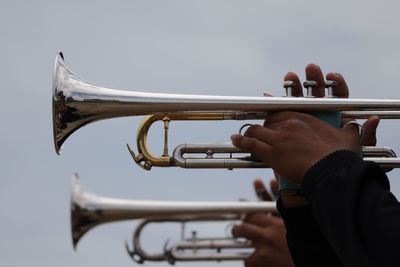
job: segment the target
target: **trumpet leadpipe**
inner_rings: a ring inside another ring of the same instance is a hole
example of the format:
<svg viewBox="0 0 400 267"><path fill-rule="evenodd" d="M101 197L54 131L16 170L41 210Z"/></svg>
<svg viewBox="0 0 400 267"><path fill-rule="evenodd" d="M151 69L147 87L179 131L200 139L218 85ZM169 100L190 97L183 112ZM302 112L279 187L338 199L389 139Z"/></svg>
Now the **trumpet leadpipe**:
<svg viewBox="0 0 400 267"><path fill-rule="evenodd" d="M372 110L368 111L345 111L341 112L342 118L349 119L367 119L373 116L377 116L381 119L400 119L400 111L396 110Z"/></svg>

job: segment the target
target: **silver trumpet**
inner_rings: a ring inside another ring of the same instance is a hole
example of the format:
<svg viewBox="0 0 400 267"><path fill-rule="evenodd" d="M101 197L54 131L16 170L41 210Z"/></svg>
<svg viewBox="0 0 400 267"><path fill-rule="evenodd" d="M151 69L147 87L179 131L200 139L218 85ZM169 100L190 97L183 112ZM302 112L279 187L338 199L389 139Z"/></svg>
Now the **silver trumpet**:
<svg viewBox="0 0 400 267"><path fill-rule="evenodd" d="M116 199L98 196L87 191L79 185L76 174L72 177L71 192L71 226L73 246L76 247L80 239L91 229L99 224L128 220L142 219L134 232L133 239L133 250L126 245L131 258L140 263L147 261L167 261L171 263L178 261L203 261L242 260L249 255L250 243L229 237L217 238L199 238L195 236L188 238L182 236L182 241L165 247L162 253L149 254L142 248L140 238L143 228L150 223L174 222L182 224L196 222L230 222L241 220L246 214L262 212L276 212L276 202L190 202L134 200Z"/></svg>
<svg viewBox="0 0 400 267"><path fill-rule="evenodd" d="M135 162L148 171L153 166L167 167L176 166L187 168L243 168L268 167L226 143L192 144L179 145L174 151L173 155L169 155L168 146L168 131L171 120L238 120L263 119L269 112L291 110L312 113L337 112L345 119L364 119L372 115L376 115L384 119L400 119L400 100L380 99L348 99L329 97L314 99L310 97L264 97L197 95L151 93L132 91L123 91L96 86L79 78L65 66L62 53L58 53L55 60L53 76L53 123L54 143L57 154L59 154L63 143L71 134L84 125L100 120L128 116L139 116L146 115L137 132L137 143L138 153L136 154L127 146ZM162 156L155 156L149 151L147 143L147 133L152 124L157 121L162 121L164 125L164 147ZM390 149L382 148L383 153L377 153L366 159L375 161L386 168L394 168L400 166L400 161ZM205 154L204 158L190 157L190 154ZM228 154L228 157L218 157L222 154ZM333 91L330 86L328 92Z"/></svg>

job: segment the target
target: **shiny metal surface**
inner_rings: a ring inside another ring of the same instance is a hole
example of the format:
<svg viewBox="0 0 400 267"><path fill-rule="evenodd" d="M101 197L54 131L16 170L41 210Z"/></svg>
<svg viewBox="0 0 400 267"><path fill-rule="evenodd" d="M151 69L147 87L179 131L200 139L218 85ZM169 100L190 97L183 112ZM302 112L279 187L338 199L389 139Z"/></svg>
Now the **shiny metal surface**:
<svg viewBox="0 0 400 267"><path fill-rule="evenodd" d="M268 168L268 166L235 147L230 143L210 143L202 144L191 143L177 146L174 151L172 159L175 165L184 168L225 168L229 169L238 168ZM385 147L364 146L362 149L364 158L363 159L367 161L374 161L377 163L387 171L390 171L391 169L400 167L400 160L392 149ZM196 155L196 157L190 157L190 155ZM200 153L203 157L198 157Z"/></svg>
<svg viewBox="0 0 400 267"><path fill-rule="evenodd" d="M239 168L266 168L265 163L258 161L254 158L250 157L249 154L242 151L230 143L192 143L188 144L183 144L176 147L173 154L173 161L175 165L184 168L224 168L228 169ZM191 157L186 155L197 155L197 157ZM238 157L242 154L246 154L244 156ZM203 156L200 159L199 154Z"/></svg>
<svg viewBox="0 0 400 267"><path fill-rule="evenodd" d="M223 261L244 260L250 256L250 254L254 252L254 245L249 241L245 239L235 239L231 237L199 238L195 232L191 237L183 238L181 242L178 242L168 247L169 261L171 263L178 261Z"/></svg>
<svg viewBox="0 0 400 267"><path fill-rule="evenodd" d="M53 108L53 123L54 143L56 151L59 155L62 144L74 131L87 124L99 120L127 116L188 112L265 112L290 110L297 111L311 111L315 112L328 111L400 111L400 100L380 99L354 99L332 98L321 98L317 100L313 98L281 97L220 96L208 95L197 95L150 93L134 91L123 91L96 86L81 79L65 67L62 53L58 53L55 60L53 75L53 94L52 98Z"/></svg>
<svg viewBox="0 0 400 267"><path fill-rule="evenodd" d="M237 241L230 239L224 239L220 239L208 240L204 240L184 241L177 244L170 248L169 251L170 258L174 260L172 263L176 261L223 261L244 260L250 255L253 250L253 248L249 242L243 241ZM201 254L202 250L214 250L214 253L202 253ZM219 252L217 251L224 247L225 252ZM193 251L196 251L196 255L193 257Z"/></svg>
<svg viewBox="0 0 400 267"><path fill-rule="evenodd" d="M228 169L239 168L266 168L269 167L235 147L230 143L192 143L177 145L171 157L168 153L168 145L166 141L164 144L164 154L160 156L153 155L150 151L147 141L148 131L155 122L168 120L168 127L164 128L166 140L171 122L175 121L220 120L235 120L262 119L266 117L266 112L218 112L203 113L187 112L185 113L174 113L166 115L156 115L146 116L139 125L136 138L137 142L137 154L131 150L128 144L128 149L133 158L134 162L144 169L149 171L153 166L162 167L171 167L176 166L184 168L224 168ZM364 160L370 160L370 157L379 158L380 165L400 167L400 162L393 150L385 147L363 147ZM346 119L355 118L356 114L352 113L345 116ZM372 112L362 112L359 117L363 117ZM391 116L390 118L394 119L393 112L388 112ZM391 158L390 163L383 158ZM384 169L390 171L394 167ZM378 114L383 114L383 112L378 112Z"/></svg>
<svg viewBox="0 0 400 267"><path fill-rule="evenodd" d="M172 264L178 261L212 261L235 260L244 260L254 249L249 242L231 237L209 237L205 238L193 237L186 237L182 228L181 236L181 240L171 244L166 240L163 250L159 252L154 252L150 253L142 247L141 236L144 228L150 224L155 223L159 224L166 223L175 223L180 224L183 228L188 223L209 222L228 221L232 222L241 220L242 216L233 214L222 214L220 215L198 215L185 218L184 216L176 218L156 218L141 220L135 229L132 238L132 247L131 249L126 241L125 245L126 249L131 258L136 262L142 264L147 261L166 261Z"/></svg>
<svg viewBox="0 0 400 267"><path fill-rule="evenodd" d="M79 185L77 175L73 175L71 183L71 228L73 245L75 249L77 244L84 234L94 227L101 224L126 220L144 219L135 230L133 240L134 247L132 250L128 249L133 259L139 262L146 260L155 261L165 260L172 261L179 260L172 257L170 252L179 244L175 244L161 254L150 254L145 252L141 245L140 236L144 226L149 223L175 222L181 223L207 221L210 222L239 220L246 214L258 212L276 212L276 206L275 202L192 202L167 201L135 200L117 199L98 196L87 191ZM201 249L206 249L206 241L210 245L209 249L214 250L222 257L225 255L217 252L223 250L224 247L215 248L216 243L211 239L206 240L208 241L203 240ZM229 241L225 240L223 244L227 244L227 248L231 249L236 243L238 249L243 249L243 244L238 244L236 239L230 239ZM215 255L211 254L208 260L216 260ZM191 239L184 239L185 245ZM181 257L188 258L186 254ZM200 260L206 260L205 256Z"/></svg>

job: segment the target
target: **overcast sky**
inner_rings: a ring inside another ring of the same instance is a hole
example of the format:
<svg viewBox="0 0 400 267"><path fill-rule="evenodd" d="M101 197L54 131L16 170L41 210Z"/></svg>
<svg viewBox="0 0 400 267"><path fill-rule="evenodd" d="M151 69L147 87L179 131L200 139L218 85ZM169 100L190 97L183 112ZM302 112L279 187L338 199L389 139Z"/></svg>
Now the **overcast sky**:
<svg viewBox="0 0 400 267"><path fill-rule="evenodd" d="M150 172L145 172L134 165L124 144L129 143L135 148L136 129L141 118L123 118L99 122L80 129L66 141L62 155L58 157L53 149L51 103L51 86L53 62L58 50L63 50L67 66L82 78L97 84L113 88L151 92L259 96L265 91L282 96L282 78L287 71L296 71L303 78L306 64L312 62L320 64L324 72L333 71L342 73L347 80L353 98L379 98L400 99L398 73L400 69L399 2L386 0L378 1L287 1L174 1L3 1L0 7L0 70L1 83L0 112L1 123L0 140L0 198L1 202L0 233L0 266L134 266L125 252L123 242L131 238L134 221L100 226L87 234L80 242L77 252L73 251L70 235L69 212L70 177L75 171L80 174L80 182L91 191L104 196L135 199L235 201L240 198L255 199L251 185L253 178L259 177L267 181L273 176L269 170L187 170L175 168L155 168ZM175 123L171 124L171 147L184 142L228 141L231 134L237 131L241 124L237 122ZM399 149L399 122L382 122L378 132L379 144ZM146 244L153 249L162 248L166 234L173 231L156 228L147 232ZM155 127L150 136L152 150L160 152L161 134L160 127ZM394 171L389 174L394 193L400 194L400 172ZM222 264L182 263L177 266L243 266L240 262ZM147 263L147 266L167 266L163 263Z"/></svg>

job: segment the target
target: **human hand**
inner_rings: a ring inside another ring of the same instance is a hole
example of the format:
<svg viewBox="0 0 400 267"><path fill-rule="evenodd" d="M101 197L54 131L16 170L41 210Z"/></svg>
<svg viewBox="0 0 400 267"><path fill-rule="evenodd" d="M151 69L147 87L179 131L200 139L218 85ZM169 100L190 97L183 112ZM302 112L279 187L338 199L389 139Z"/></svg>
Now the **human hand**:
<svg viewBox="0 0 400 267"><path fill-rule="evenodd" d="M270 190L271 192L268 191L264 184L260 179L256 179L253 183L253 186L258 199L261 201L272 201L274 200L278 197L278 193L279 187L277 182L276 179L270 180Z"/></svg>
<svg viewBox="0 0 400 267"><path fill-rule="evenodd" d="M241 237L249 240L255 249L253 253L244 261L246 267L262 267L266 266L277 267L290 267L294 266L288 247L286 240L286 232L283 220L277 214L267 213L256 213L247 216L241 224L233 227L232 232L233 236L237 238ZM254 188L258 198L264 201L271 201L278 195L278 185L275 179L270 181L271 194L266 188L262 181L258 179L254 181Z"/></svg>
<svg viewBox="0 0 400 267"><path fill-rule="evenodd" d="M356 129L353 125L347 125L341 129L336 129L325 123L308 115L294 112L282 112L269 115L267 118L264 127L255 125L249 128L244 136L236 135L232 136L232 143L245 151L251 152L270 166L281 175L297 184L301 184L303 176L308 169L318 161L327 155L337 150L344 149L352 150L359 154L360 142ZM321 69L316 64L309 64L306 68L306 74L307 80L313 80L317 82L317 86L313 91L314 96L319 97L324 96L324 87L325 83ZM376 142L375 131L380 119L376 117L372 117L363 124L363 130L364 134L361 142L366 145L374 145ZM340 74L334 73L327 73L326 79L335 81L337 84L332 93L337 97L348 97L349 91L346 83L344 79ZM294 84L292 91L293 96L303 96L301 84L297 74L289 72L285 77L285 81L292 80Z"/></svg>
<svg viewBox="0 0 400 267"><path fill-rule="evenodd" d="M288 247L286 240L286 232L284 223L282 219L269 213L256 213L246 217L242 224L235 226L232 230L233 237L241 237L251 241L251 243L255 249L254 251L244 262L246 267L277 266L281 267L288 266L294 266Z"/></svg>
<svg viewBox="0 0 400 267"><path fill-rule="evenodd" d="M232 143L242 150L253 154L284 177L289 180L301 186L303 177L309 168L321 159L335 151L340 150L349 150L360 153L360 142L357 127L351 124L346 125L342 128L338 129L310 115L291 111L275 113L267 116L268 125L264 126L254 125L248 128L244 136L236 134L232 136Z"/></svg>
<svg viewBox="0 0 400 267"><path fill-rule="evenodd" d="M318 65L314 64L308 64L305 69L306 80L316 81L317 85L313 92L314 97L320 98L325 96L325 88L324 90L325 83L323 74L321 69ZM378 126L379 122L379 117L373 116L363 123L362 127L363 135L361 140L361 144L367 146L376 146L376 130ZM349 90L346 82L342 75L338 73L334 72L330 72L325 76L328 81L335 81L336 85L333 89L333 96L340 98L349 98ZM289 72L284 76L284 81L291 81L295 84L292 90L292 97L303 97L303 91L302 84L297 74L293 72ZM346 120L342 123L345 124Z"/></svg>

